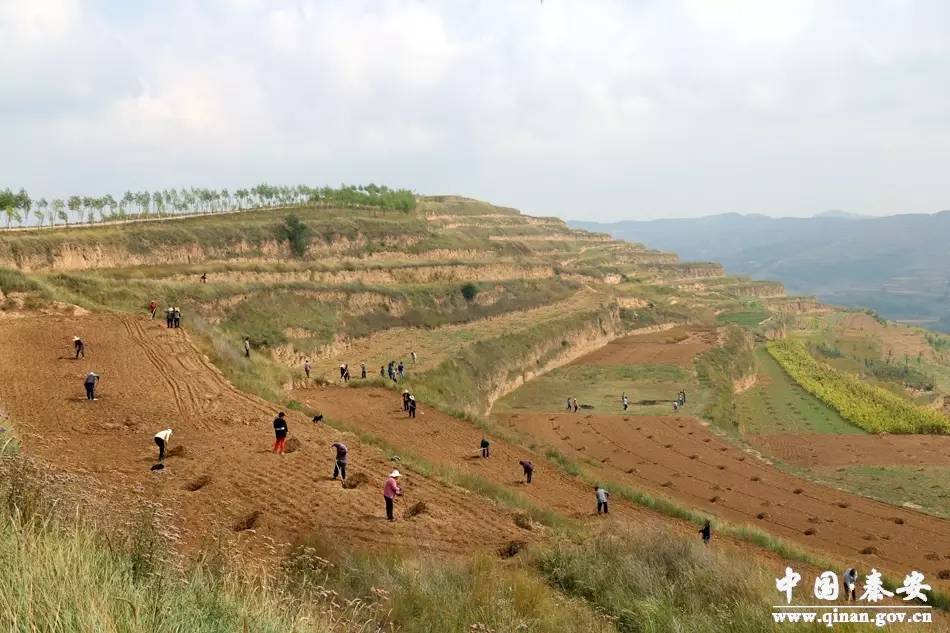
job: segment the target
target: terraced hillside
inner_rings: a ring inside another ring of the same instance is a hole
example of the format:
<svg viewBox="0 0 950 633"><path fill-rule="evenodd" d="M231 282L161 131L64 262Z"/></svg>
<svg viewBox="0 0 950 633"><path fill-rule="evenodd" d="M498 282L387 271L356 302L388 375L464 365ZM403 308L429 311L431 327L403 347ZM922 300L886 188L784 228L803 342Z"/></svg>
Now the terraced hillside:
<svg viewBox="0 0 950 633"><path fill-rule="evenodd" d="M944 588L946 521L837 491L779 470L744 445L746 429L784 428L758 417L737 432L726 428L741 412L787 400L787 389L746 397L749 388L765 383L755 348L826 312L808 298L786 298L780 286L726 276L718 264L681 262L675 255L569 228L558 219L532 217L474 200L448 196L419 198L413 210L308 205L127 224L17 231L0 235L0 354L30 361L0 367L0 398L26 454L80 479L105 516L146 501L162 503L182 551L200 552L209 538L223 538L235 550L260 560L277 558L312 538L364 553L434 551L445 557L516 556L521 549L544 548L565 534L597 532L602 522L591 504L594 482L613 487L611 524L655 528L688 540L706 517L714 521L720 546L766 569L781 568L791 559L804 570L861 557L896 576L911 562ZM404 472L405 493L395 525L384 520L379 492L386 474L394 466ZM294 451L282 457L269 452L275 411L288 410ZM350 447L352 489L331 480L333 441ZM153 473L153 433L168 426L175 430L165 470ZM81 379L89 370L102 374L99 401L83 400ZM397 404L402 390L411 390L419 403L419 418L408 420ZM165 328L164 308L180 308L182 329ZM690 394L685 411L671 412L672 397L682 388ZM535 463L537 482L524 484L518 461ZM72 336L86 340L86 358L71 359ZM482 436L492 438L492 459L475 456ZM847 541L860 523L869 539L873 544ZM562 411L569 396L585 408L576 415ZM629 395L634 410L620 413L620 393ZM391 363L404 369L392 380L385 368ZM152 300L160 306L153 320L145 308Z"/></svg>

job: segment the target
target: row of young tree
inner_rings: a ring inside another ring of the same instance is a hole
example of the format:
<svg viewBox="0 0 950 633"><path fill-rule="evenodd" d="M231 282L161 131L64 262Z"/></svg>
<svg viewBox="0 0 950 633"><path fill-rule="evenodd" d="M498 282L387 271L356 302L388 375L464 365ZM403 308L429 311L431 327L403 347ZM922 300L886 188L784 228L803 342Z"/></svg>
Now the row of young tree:
<svg viewBox="0 0 950 633"><path fill-rule="evenodd" d="M407 211L414 209L416 197L412 191L371 184L358 186L342 185L338 188L298 186L275 186L264 183L251 188L241 188L232 192L227 189L187 188L137 192L127 191L118 199L109 194L102 196L81 196L77 195L49 200L43 197L35 200L22 188L16 193L9 189L0 190L0 208L3 212L7 228L14 226L45 226L90 223L138 218L165 217L178 214L215 213L265 208L312 205L352 207L362 206Z"/></svg>

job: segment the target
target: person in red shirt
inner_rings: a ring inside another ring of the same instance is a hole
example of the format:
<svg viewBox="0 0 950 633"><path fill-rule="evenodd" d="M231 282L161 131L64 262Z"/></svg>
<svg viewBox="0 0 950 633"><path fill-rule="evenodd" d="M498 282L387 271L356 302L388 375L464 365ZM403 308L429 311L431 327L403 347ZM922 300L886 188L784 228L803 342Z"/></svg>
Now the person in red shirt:
<svg viewBox="0 0 950 633"><path fill-rule="evenodd" d="M402 491L398 484L397 480L401 475L398 470L393 470L390 474L384 486L384 495L387 519L389 521L395 521L394 514L394 500L396 496L402 496Z"/></svg>

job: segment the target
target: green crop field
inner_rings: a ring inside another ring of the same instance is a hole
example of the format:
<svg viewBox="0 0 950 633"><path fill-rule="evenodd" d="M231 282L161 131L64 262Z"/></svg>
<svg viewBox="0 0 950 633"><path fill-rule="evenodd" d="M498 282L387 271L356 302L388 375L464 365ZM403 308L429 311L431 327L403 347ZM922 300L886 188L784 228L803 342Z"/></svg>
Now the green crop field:
<svg viewBox="0 0 950 633"><path fill-rule="evenodd" d="M847 422L834 410L807 392L789 377L763 347L758 346L755 353L759 372L758 383L737 397L737 413L740 429L746 433L813 433L858 434L865 433L861 429Z"/></svg>
<svg viewBox="0 0 950 633"><path fill-rule="evenodd" d="M845 418L871 432L914 433L944 433L950 430L950 421L940 413L917 405L891 392L864 382L855 376L835 369L814 359L800 341L786 340L769 343L767 349L789 375L804 388L836 409Z"/></svg>

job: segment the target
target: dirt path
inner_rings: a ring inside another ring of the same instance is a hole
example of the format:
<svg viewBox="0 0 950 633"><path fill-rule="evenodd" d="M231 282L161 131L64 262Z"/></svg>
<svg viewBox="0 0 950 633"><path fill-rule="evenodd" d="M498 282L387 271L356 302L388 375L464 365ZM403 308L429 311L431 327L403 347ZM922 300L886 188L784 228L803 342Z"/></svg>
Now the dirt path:
<svg viewBox="0 0 950 633"><path fill-rule="evenodd" d="M712 434L703 424L689 417L599 416L584 414L515 414L497 417L512 426L527 432L578 461L583 461L604 478L669 497L737 523L755 524L770 532L814 550L821 551L866 567L874 565L901 577L915 568L946 589L950 575L950 521L830 489L784 473Z"/></svg>
<svg viewBox="0 0 950 633"><path fill-rule="evenodd" d="M407 493L396 509L424 499L429 512L391 525L383 519L381 491L385 476L394 465L378 448L289 412L291 437L301 441L301 449L281 457L268 452L273 441L272 420L277 410L273 405L235 390L191 344L183 330L165 330L158 321L102 315L82 317L44 316L0 321L0 357L17 361L0 363L0 401L12 417L28 454L38 455L62 469L93 478L107 500L117 510L144 498L160 499L172 510L187 547L197 546L218 529L232 534L252 550L263 550L318 530L350 543L375 547L380 545L463 553L479 547L496 548L514 539L532 540L532 534L514 525L512 514L483 498L407 471L402 482ZM334 463L330 444L340 438L349 445L352 463L351 474L364 473L370 482L348 491L329 478ZM151 437L166 426L174 429L170 447L183 453L168 458L165 472L150 472L157 450ZM81 379L90 370L102 375L98 402L85 401ZM81 335L87 343L87 359L75 361L69 355L72 335Z"/></svg>

